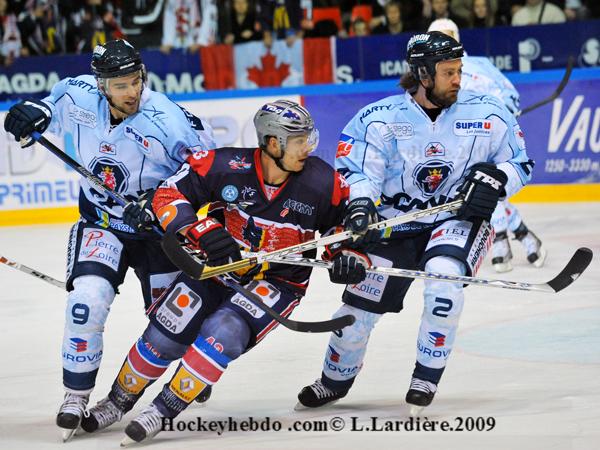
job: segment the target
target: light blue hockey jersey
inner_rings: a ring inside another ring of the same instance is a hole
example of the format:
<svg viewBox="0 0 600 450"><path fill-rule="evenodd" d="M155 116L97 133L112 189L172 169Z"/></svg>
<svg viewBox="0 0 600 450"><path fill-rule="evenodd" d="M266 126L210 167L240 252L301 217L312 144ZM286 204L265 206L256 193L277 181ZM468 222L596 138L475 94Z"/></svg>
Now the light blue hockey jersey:
<svg viewBox="0 0 600 450"><path fill-rule="evenodd" d="M508 175L506 190L509 197L530 180L531 173L522 132L515 119L496 97L475 94L461 89L456 103L442 111L434 123L408 93L391 96L370 104L361 109L345 127L339 141L335 165L345 176L350 185L350 198L369 197L375 201L382 200L378 210L382 217L388 218L417 209L424 209L447 202L455 197L468 168L479 162L492 162ZM396 229L401 232L421 229L434 222L448 217L451 213L442 213Z"/></svg>
<svg viewBox="0 0 600 450"><path fill-rule="evenodd" d="M462 68L461 89L468 90L482 94L492 95L501 99L510 112L514 114L520 109L520 96L513 84L494 66L488 58L484 57L463 56L462 61L463 65Z"/></svg>
<svg viewBox="0 0 600 450"><path fill-rule="evenodd" d="M211 127L164 96L145 87L142 94L139 111L111 129L109 105L105 97L99 93L94 76L84 75L73 78L66 78L55 85L50 95L43 100L52 109L52 118L48 131L61 137L68 133L72 134L79 162L107 185L130 200L135 200L145 191L156 187L163 180L174 174L186 157L193 152L216 148ZM87 221L127 233L133 233L132 229L122 222L122 208L106 195L96 189L82 177L80 183L79 208L81 216Z"/></svg>

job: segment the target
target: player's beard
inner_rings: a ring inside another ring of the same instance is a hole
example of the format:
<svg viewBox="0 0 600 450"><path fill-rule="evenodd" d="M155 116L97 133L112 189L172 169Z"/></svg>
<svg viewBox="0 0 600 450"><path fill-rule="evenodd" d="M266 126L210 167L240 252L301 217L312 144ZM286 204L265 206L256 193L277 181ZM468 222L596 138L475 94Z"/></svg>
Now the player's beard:
<svg viewBox="0 0 600 450"><path fill-rule="evenodd" d="M457 100L458 91L451 91L449 90L442 94L438 93L435 87L432 89L427 89L426 94L429 101L442 108L447 108L454 104Z"/></svg>

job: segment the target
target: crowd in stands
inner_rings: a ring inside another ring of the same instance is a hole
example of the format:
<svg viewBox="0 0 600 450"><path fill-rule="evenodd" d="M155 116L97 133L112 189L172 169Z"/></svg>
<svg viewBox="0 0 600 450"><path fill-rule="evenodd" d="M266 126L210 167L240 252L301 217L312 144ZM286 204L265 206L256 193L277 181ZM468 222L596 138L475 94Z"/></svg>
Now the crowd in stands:
<svg viewBox="0 0 600 450"><path fill-rule="evenodd" d="M200 46L218 44L233 44L261 40L269 47L273 39L285 39L289 45L300 38L332 36L344 37L424 31L434 19L451 18L461 27L491 27L501 25L521 26L600 18L600 0L284 0L0 0L0 65L10 65L15 58L24 56L90 52L96 44L124 36L137 46L144 48L159 48L167 54L175 47L195 51Z"/></svg>

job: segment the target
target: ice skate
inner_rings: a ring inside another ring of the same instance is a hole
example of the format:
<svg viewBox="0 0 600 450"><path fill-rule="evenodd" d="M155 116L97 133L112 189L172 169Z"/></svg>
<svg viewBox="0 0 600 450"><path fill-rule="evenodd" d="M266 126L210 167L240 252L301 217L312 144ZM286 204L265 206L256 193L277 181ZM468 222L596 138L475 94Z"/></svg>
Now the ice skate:
<svg viewBox="0 0 600 450"><path fill-rule="evenodd" d="M430 405L437 390L437 385L428 381L413 377L405 399L410 408L410 415L413 417L419 416L424 408Z"/></svg>
<svg viewBox="0 0 600 450"><path fill-rule="evenodd" d="M195 402L197 402L199 407L203 407L206 406L206 403L209 399L212 393L212 387L211 385L207 385L200 393L195 399Z"/></svg>
<svg viewBox="0 0 600 450"><path fill-rule="evenodd" d="M72 438L80 424L86 407L89 400L89 394L84 394L84 395L66 392L63 402L59 409L56 419L56 424L62 429L62 436L63 442L66 442Z"/></svg>
<svg viewBox="0 0 600 450"><path fill-rule="evenodd" d="M121 443L122 447L152 439L157 434L161 431L162 428L164 415L159 411L152 402L148 407L143 410L139 415L128 424L125 430L126 436Z"/></svg>
<svg viewBox="0 0 600 450"><path fill-rule="evenodd" d="M544 263L547 254L546 250L542 245L541 241L534 233L529 230L526 234L517 238L523 245L527 253L527 260L533 265L538 268L542 267Z"/></svg>
<svg viewBox="0 0 600 450"><path fill-rule="evenodd" d="M512 266L511 262L512 258L512 253L506 231L497 233L493 243L492 252L492 265L497 273L507 272L512 270Z"/></svg>
<svg viewBox="0 0 600 450"><path fill-rule="evenodd" d="M298 395L298 402L294 409L298 411L304 409L321 407L327 405L331 405L335 403L340 399L346 396L348 391L337 392L333 391L322 384L321 379L318 379L311 385L304 387Z"/></svg>
<svg viewBox="0 0 600 450"><path fill-rule="evenodd" d="M81 422L81 428L85 431L89 433L95 432L103 429L121 420L123 413L108 397L106 397L89 410L84 416Z"/></svg>

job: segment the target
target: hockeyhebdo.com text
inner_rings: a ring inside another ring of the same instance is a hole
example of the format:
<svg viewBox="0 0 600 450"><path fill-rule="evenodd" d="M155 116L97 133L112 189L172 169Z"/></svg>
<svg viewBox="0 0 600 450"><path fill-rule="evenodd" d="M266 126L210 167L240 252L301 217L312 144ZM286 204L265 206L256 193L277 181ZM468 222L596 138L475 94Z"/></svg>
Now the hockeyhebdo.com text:
<svg viewBox="0 0 600 450"><path fill-rule="evenodd" d="M373 416L367 417L350 416L346 417L336 416L328 419L284 420L273 419L269 417L257 418L253 417L241 418L228 417L220 420L207 419L197 417L186 420L178 420L171 418L163 418L161 430L168 432L191 432L214 433L219 436L229 433L248 432L392 432L487 432L493 430L496 425L495 417L456 417L444 420L440 419L430 420L426 417L412 417L402 420L383 418Z"/></svg>

